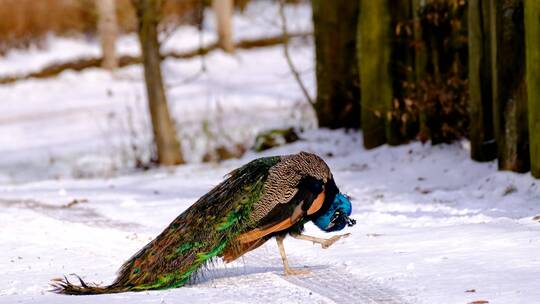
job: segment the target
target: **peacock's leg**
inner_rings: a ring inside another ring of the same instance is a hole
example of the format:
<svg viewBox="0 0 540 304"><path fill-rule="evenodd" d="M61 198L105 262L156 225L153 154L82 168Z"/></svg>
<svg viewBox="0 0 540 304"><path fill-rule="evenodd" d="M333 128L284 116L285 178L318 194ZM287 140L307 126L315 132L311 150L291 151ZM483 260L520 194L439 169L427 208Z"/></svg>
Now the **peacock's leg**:
<svg viewBox="0 0 540 304"><path fill-rule="evenodd" d="M309 269L293 269L289 267L288 260L284 249L283 240L284 240L286 235L277 235L276 238L277 243L283 263L284 267L284 271L285 275L295 275L306 274L310 272Z"/></svg>
<svg viewBox="0 0 540 304"><path fill-rule="evenodd" d="M342 238L348 237L351 233L346 233L346 234L334 236L328 239L321 238L309 236L308 235L296 234L291 234L291 236L297 239L311 241L315 244L316 243L321 244L322 248L325 249L329 247L337 241Z"/></svg>

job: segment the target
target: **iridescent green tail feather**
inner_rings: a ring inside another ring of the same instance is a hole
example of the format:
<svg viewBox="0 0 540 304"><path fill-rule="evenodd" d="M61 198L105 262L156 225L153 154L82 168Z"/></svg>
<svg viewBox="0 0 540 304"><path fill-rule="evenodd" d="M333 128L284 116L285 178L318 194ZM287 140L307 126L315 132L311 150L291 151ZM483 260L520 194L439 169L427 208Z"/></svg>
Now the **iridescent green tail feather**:
<svg viewBox="0 0 540 304"><path fill-rule="evenodd" d="M72 284L65 278L53 282L53 291L66 294L93 294L173 288L182 286L194 279L201 268L228 248L236 246L236 237L254 225L249 220L252 207L263 195L264 184L268 175L269 169L279 161L281 157L268 157L255 160L231 172L227 179L206 194L179 216L159 235L125 263L120 270L117 279L111 285L104 287L88 284L81 280L79 285Z"/></svg>

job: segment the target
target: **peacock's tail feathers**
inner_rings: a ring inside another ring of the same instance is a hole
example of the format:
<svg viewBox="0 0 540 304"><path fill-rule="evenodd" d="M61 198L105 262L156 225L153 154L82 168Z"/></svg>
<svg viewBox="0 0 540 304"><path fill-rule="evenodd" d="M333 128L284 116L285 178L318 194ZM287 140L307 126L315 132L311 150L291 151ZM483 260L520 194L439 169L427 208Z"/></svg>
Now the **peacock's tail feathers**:
<svg viewBox="0 0 540 304"><path fill-rule="evenodd" d="M246 248L235 240L239 235L254 226L250 216L254 204L260 200L264 193L264 184L268 175L269 169L279 161L280 157L268 157L255 160L229 173L228 178L202 197L194 204L174 220L164 231L132 257L122 266L114 283L107 287L86 284L80 279L80 286L70 283L67 279L54 282L53 286L56 292L68 294L92 294L174 288L184 285L196 277L199 271L214 258L232 253L242 252Z"/></svg>
<svg viewBox="0 0 540 304"><path fill-rule="evenodd" d="M128 289L122 287L116 286L100 286L96 284L84 282L80 277L75 274L73 274L79 281L80 285L74 284L68 280L65 276L62 278L53 279L51 284L52 290L50 291L61 294L74 295L92 295L101 294L118 293L128 291Z"/></svg>

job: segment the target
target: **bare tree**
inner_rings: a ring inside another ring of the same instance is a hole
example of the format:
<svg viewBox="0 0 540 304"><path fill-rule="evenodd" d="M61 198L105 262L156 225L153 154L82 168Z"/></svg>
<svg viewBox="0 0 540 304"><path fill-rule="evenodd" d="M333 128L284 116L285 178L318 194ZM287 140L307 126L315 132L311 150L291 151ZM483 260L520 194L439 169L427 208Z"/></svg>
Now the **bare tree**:
<svg viewBox="0 0 540 304"><path fill-rule="evenodd" d="M218 43L221 48L225 51L230 53L234 52L234 45L232 35L233 35L232 28L232 18L234 6L233 0L212 0L212 6L213 10L216 17L216 26L218 34Z"/></svg>
<svg viewBox="0 0 540 304"><path fill-rule="evenodd" d="M183 163L180 144L176 137L176 133L174 125L169 113L166 96L163 84L162 75L160 66L161 60L159 49L158 33L157 28L159 21L160 10L163 0L133 0L137 15L138 21L138 34L141 46L144 71L149 107L150 111L155 143L157 151L158 163L164 165L173 165Z"/></svg>
<svg viewBox="0 0 540 304"><path fill-rule="evenodd" d="M96 0L96 5L98 12L98 30L101 41L102 51L103 54L102 67L111 70L115 69L118 65L118 62L115 45L118 30L116 14L115 0Z"/></svg>

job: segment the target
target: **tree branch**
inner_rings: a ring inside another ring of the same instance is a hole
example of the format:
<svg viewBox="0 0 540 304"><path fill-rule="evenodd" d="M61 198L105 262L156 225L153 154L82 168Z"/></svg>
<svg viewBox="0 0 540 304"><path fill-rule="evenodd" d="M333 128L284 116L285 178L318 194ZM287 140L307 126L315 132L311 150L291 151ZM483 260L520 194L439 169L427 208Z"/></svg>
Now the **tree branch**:
<svg viewBox="0 0 540 304"><path fill-rule="evenodd" d="M307 90L307 89L303 82L299 73L295 67L290 56L289 51L289 38L287 26L287 22L284 10L286 0L279 0L279 13L281 21L281 25L283 40L283 49L284 55L291 71L298 84L302 91L307 101L313 106L315 103Z"/></svg>

